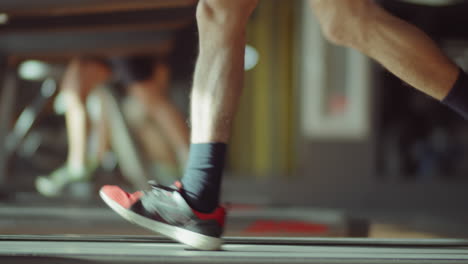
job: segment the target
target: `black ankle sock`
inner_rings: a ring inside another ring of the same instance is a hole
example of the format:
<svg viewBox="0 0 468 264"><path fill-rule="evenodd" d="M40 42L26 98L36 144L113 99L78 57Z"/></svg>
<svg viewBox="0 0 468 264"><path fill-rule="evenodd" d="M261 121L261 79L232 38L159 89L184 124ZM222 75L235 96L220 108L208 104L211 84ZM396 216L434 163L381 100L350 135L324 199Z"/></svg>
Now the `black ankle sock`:
<svg viewBox="0 0 468 264"><path fill-rule="evenodd" d="M189 158L185 174L181 180L183 187L183 196L192 208L203 213L208 213L216 209L219 204L222 174L227 147L227 145L223 143L202 143L198 144L191 144Z"/></svg>
<svg viewBox="0 0 468 264"><path fill-rule="evenodd" d="M452 109L458 113L466 120L468 120L468 75L461 69L460 69L458 78L450 91L446 97L442 101L442 103L448 106Z"/></svg>

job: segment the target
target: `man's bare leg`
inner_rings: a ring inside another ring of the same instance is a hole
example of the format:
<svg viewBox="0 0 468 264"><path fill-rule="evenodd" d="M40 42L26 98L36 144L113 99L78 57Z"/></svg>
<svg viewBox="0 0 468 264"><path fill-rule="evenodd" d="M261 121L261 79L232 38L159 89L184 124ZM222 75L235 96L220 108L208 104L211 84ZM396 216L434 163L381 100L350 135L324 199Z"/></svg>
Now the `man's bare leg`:
<svg viewBox="0 0 468 264"><path fill-rule="evenodd" d="M191 124L192 128L191 143L198 143L221 142L227 143L230 137L231 127L239 101L243 85L244 60L245 44L245 28L251 13L257 5L258 0L238 0L234 1L218 0L203 0L198 3L197 14L197 19L199 31L200 51L195 71L191 105Z"/></svg>
<svg viewBox="0 0 468 264"><path fill-rule="evenodd" d="M446 57L433 41L423 32L416 27L390 14L371 0L309 0L317 18L327 39L336 44L350 47L356 49L374 59L404 81L421 91L439 100L444 99L451 89L457 79L459 72L458 67Z"/></svg>
<svg viewBox="0 0 468 264"><path fill-rule="evenodd" d="M184 197L192 208L205 213L211 212L217 208L219 201L222 174L227 144L230 138L231 128L239 102L243 85L244 70L245 36L246 25L250 16L257 4L258 0L238 0L234 1L218 0L201 0L198 5L196 14L199 32L199 43L200 49L195 71L191 100L191 146L187 169L181 181L184 187Z"/></svg>

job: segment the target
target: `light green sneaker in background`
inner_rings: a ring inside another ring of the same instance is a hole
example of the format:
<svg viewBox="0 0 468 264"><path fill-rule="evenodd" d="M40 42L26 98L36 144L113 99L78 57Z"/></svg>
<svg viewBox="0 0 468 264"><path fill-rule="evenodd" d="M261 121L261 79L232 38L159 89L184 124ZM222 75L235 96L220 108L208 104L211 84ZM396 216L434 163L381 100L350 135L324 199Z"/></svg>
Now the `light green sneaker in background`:
<svg viewBox="0 0 468 264"><path fill-rule="evenodd" d="M49 197L56 197L62 194L63 189L68 185L72 183L89 181L92 175L97 168L98 164L91 164L79 171L71 170L66 164L60 167L47 176L41 176L37 177L35 182L35 186L38 192L43 195Z"/></svg>

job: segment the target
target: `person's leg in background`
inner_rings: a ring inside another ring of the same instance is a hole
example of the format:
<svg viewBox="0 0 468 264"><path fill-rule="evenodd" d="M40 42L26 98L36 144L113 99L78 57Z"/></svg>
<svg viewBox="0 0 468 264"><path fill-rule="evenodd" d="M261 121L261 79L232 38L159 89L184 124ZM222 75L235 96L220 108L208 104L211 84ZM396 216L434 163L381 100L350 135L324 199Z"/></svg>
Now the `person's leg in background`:
<svg viewBox="0 0 468 264"><path fill-rule="evenodd" d="M225 211L219 204L221 178L226 150L226 146L230 138L231 128L238 105L243 85L243 72L245 45L245 29L248 20L259 0L238 0L234 1L218 0L200 0L197 7L197 19L199 31L200 51L196 66L191 101L191 141L190 152L186 171L182 179L182 184L176 184L175 188L156 186L149 192L126 193L115 186L104 186L101 190L101 196L110 207L127 219L181 242L196 248L208 250L219 248L222 242L220 238L224 228ZM152 216L152 220L146 216Z"/></svg>
<svg viewBox="0 0 468 264"><path fill-rule="evenodd" d="M66 110L65 114L68 139L68 153L67 160L64 166L51 173L48 177L43 176L36 178L36 188L42 194L48 196L55 196L60 195L63 188L68 182L83 180L89 177L90 171L87 158L88 122L86 107L86 99L91 91L100 84L108 80L110 75L110 71L107 66L97 60L76 58L72 60L67 67L61 83L61 91L65 100L66 106Z"/></svg>
<svg viewBox="0 0 468 264"><path fill-rule="evenodd" d="M392 15L371 0L308 0L321 26L325 37L332 43L353 48L374 59L402 80L419 90L446 104L468 118L468 79L466 74L457 67L425 33L414 26Z"/></svg>
<svg viewBox="0 0 468 264"><path fill-rule="evenodd" d="M189 130L184 118L171 99L169 94L170 78L170 70L166 63L150 56L132 56L128 57L116 57L111 60L115 71L129 91L130 96L126 98L124 105L124 111L132 131L136 134L142 150L152 164L152 174L157 182L166 184L171 183L180 178L180 173L185 166L188 154L189 144Z"/></svg>

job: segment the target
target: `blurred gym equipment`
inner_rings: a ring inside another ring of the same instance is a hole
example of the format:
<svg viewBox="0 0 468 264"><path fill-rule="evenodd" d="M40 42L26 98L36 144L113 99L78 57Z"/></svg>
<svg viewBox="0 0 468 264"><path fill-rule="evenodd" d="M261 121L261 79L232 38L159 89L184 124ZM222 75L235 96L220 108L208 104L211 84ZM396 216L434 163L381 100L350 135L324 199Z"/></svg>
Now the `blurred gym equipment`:
<svg viewBox="0 0 468 264"><path fill-rule="evenodd" d="M51 79L47 79L42 82L40 93L39 94L30 105L23 110L17 119L11 132L7 136L6 141L6 145L7 157L11 155L13 152L17 151L19 146L33 126L39 115L48 101L55 95L57 89L55 80Z"/></svg>

